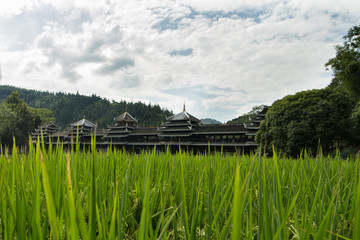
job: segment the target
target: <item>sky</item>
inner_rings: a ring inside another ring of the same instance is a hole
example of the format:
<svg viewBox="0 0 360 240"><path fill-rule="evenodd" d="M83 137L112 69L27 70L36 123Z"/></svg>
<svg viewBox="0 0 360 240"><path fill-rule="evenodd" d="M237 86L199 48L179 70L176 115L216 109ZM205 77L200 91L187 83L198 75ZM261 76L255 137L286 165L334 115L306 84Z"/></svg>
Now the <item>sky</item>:
<svg viewBox="0 0 360 240"><path fill-rule="evenodd" d="M360 24L360 0L255 0L195 0L51 0L12 0L0 2L0 84L44 91L74 93L89 95L95 94L104 98L117 101L121 100L157 104L176 113L182 111L185 102L187 112L199 118L209 117L225 122L248 112L256 105L270 105L276 100L300 91L325 87L331 82L332 72L325 69L325 63L335 55L335 46L343 43L343 37L351 27Z"/></svg>

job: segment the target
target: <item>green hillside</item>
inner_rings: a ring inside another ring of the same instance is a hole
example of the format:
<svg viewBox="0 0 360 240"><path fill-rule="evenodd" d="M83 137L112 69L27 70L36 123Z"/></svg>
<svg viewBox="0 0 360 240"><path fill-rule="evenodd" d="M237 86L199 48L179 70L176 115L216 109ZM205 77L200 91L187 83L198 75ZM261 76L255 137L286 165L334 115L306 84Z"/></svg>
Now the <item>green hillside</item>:
<svg viewBox="0 0 360 240"><path fill-rule="evenodd" d="M221 122L215 119L209 118L202 118L201 120L201 124L222 124Z"/></svg>
<svg viewBox="0 0 360 240"><path fill-rule="evenodd" d="M71 123L83 118L84 116L90 121L97 124L99 128L106 128L107 124L112 124L115 117L126 111L133 115L138 121L138 126L159 126L166 116L172 116L172 112L161 108L159 105L145 104L141 102L129 102L123 101L117 102L102 98L94 94L90 96L86 96L78 94L63 93L61 92L54 93L34 90L30 90L11 86L6 86L0 85L0 101L4 100L9 95L14 91L19 92L21 98L32 108L45 108L49 109L53 112L56 119L56 124L61 127L66 127Z"/></svg>

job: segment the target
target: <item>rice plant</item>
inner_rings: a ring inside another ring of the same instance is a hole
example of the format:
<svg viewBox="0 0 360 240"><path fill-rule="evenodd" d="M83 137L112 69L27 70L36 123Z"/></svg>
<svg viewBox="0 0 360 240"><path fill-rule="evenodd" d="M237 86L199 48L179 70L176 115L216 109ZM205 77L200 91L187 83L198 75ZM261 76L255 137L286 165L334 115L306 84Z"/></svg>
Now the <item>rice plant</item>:
<svg viewBox="0 0 360 240"><path fill-rule="evenodd" d="M31 145L27 151L13 147L11 153L6 149L1 149L0 158L0 239L260 239L360 239L360 192L359 159L340 159L339 154L333 157L318 156L314 158L304 154L298 159L279 158L276 154L270 159L257 154L247 156L234 154L211 153L197 154L181 151L177 153L153 151L137 154L110 148L105 151L97 151L94 142L92 148L81 150L77 143L74 150L64 151L60 142L55 147L47 149L39 143L35 146Z"/></svg>

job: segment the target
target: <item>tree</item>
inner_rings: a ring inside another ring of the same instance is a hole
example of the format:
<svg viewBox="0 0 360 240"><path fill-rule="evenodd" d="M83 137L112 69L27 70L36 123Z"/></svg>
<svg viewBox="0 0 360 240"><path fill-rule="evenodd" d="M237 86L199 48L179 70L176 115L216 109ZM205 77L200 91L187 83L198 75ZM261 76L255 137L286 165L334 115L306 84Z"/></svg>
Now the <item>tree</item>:
<svg viewBox="0 0 360 240"><path fill-rule="evenodd" d="M352 131L354 139L357 143L360 143L360 100L353 109L350 118L350 122L352 126Z"/></svg>
<svg viewBox="0 0 360 240"><path fill-rule="evenodd" d="M304 149L309 149L314 152L316 152L319 142L325 151L330 151L340 145L345 144L353 140L350 133L351 125L349 120L352 110L352 103L348 94L343 91L334 89L327 88L325 89L304 91L293 95L287 96L280 100L275 101L269 109L266 115L266 119L262 122L256 137L257 142L263 146L267 146L266 151L270 152L273 144L278 151L290 156L296 156Z"/></svg>
<svg viewBox="0 0 360 240"><path fill-rule="evenodd" d="M46 109L33 109L27 106L23 99L20 98L20 94L17 92L12 92L0 105L0 142L5 145L12 146L13 137L15 137L17 145L24 145L28 143L28 138L32 131L41 124L45 123L50 120L55 120L53 114L50 110Z"/></svg>
<svg viewBox="0 0 360 240"><path fill-rule="evenodd" d="M32 130L36 127L35 124L36 114L32 113L30 109L24 101L24 100L20 98L20 94L17 92L12 92L6 99L4 102L9 109L15 114L15 119L11 119L12 123L13 121L14 128L10 130L10 131L15 138L18 145L23 145L27 143L28 137Z"/></svg>
<svg viewBox="0 0 360 240"><path fill-rule="evenodd" d="M35 127L39 127L40 125L48 123L52 123L56 121L55 120L54 114L51 110L44 108L30 108L30 110L35 117L36 115L35 122Z"/></svg>
<svg viewBox="0 0 360 240"><path fill-rule="evenodd" d="M15 123L14 120L16 119L16 115L6 104L2 103L0 103L0 143L3 143L9 145L13 142L12 141L13 136L12 132L15 127Z"/></svg>
<svg viewBox="0 0 360 240"><path fill-rule="evenodd" d="M127 111L139 120L138 126L159 126L164 119L174 114L166 109L162 109L159 105L145 104L140 102L136 103L129 103L125 101L116 102L101 98L94 94L90 96L84 96L79 94L61 93L63 92L52 93L25 89L0 85L0 100L5 100L12 92L17 91L28 105L33 108L43 108L50 109L53 113L56 120L56 125L65 128L71 123L83 118L84 114L88 120L98 124L97 128L106 128L108 124L112 124L115 117Z"/></svg>
<svg viewBox="0 0 360 240"><path fill-rule="evenodd" d="M360 24L359 26L355 26L349 29L348 33L344 37L344 44L336 46L336 56L328 61L325 65L327 67L331 67L333 74L333 79L330 86L333 87L343 86L355 99L360 100Z"/></svg>

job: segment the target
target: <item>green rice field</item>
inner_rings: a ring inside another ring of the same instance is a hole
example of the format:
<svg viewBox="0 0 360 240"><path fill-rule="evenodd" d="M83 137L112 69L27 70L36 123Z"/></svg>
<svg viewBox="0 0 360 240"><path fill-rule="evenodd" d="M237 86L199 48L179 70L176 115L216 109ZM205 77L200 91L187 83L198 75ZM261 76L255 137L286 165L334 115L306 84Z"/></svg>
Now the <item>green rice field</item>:
<svg viewBox="0 0 360 240"><path fill-rule="evenodd" d="M237 239L360 239L360 196L359 159L340 159L339 155L332 157L310 157L305 153L298 159L279 158L275 155L270 158L265 158L257 154L246 156L239 154L193 154L185 152L176 153L152 151L138 154L112 149L100 152L95 150L95 143L90 150L80 150L78 146L71 151L64 151L59 143L55 148L46 149L39 144L33 147L30 143L30 148L24 151L14 148L11 153L1 148L0 163L0 239Z"/></svg>

